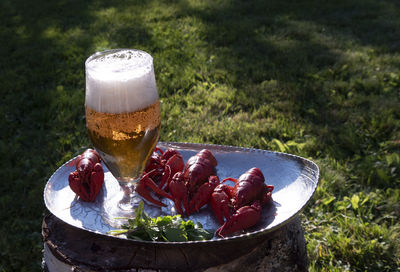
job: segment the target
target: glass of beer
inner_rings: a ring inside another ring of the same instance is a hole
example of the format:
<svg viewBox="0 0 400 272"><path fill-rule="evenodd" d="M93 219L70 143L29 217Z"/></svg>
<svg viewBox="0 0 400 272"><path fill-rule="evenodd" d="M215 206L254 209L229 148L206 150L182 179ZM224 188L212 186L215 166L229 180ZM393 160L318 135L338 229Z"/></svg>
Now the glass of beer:
<svg viewBox="0 0 400 272"><path fill-rule="evenodd" d="M115 49L96 53L89 57L85 62L86 74L86 89L85 100L86 122L89 137L94 147L111 173L115 177L119 184L117 192L105 191L103 210L103 217L110 225L119 225L117 218L122 217L134 217L134 209L139 201L134 189L158 140L161 122L159 97L156 86L152 56L142 50L128 49Z"/></svg>

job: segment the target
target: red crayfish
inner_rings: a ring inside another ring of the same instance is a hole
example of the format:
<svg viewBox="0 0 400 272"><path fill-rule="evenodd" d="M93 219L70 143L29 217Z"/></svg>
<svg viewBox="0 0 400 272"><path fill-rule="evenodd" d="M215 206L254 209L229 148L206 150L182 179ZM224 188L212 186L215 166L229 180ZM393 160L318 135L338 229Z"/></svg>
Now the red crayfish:
<svg viewBox="0 0 400 272"><path fill-rule="evenodd" d="M164 190L168 190L172 178L175 173L180 172L184 169L184 163L183 159L181 155L177 150L170 148L164 152L156 147L145 169L143 174L136 187L136 192L150 202L157 205L162 206L166 206L165 204L158 200L153 197L148 189L152 190L157 195L169 198L173 200L172 196L171 196Z"/></svg>
<svg viewBox="0 0 400 272"><path fill-rule="evenodd" d="M184 177L190 194L193 194L198 188L200 186L207 181L210 176L214 173L214 170L217 165L217 159L213 156L212 152L206 149L203 149L194 156L191 157L187 162L184 169Z"/></svg>
<svg viewBox="0 0 400 272"><path fill-rule="evenodd" d="M171 148L164 152L160 149L156 148L144 172L144 174L140 180L136 189L139 194L147 200L159 206L165 206L165 204L151 196L150 191L145 188L151 189L157 195L167 197L174 201L177 212L183 216L188 215L195 209L190 208L189 203L189 198L198 199L195 195L197 191L203 191L203 189L199 190L202 185L207 182L208 178L213 174L217 161L211 152L205 148L190 158L185 165L180 153L176 150ZM192 207L195 202L191 202ZM182 209L182 203L184 210Z"/></svg>
<svg viewBox="0 0 400 272"><path fill-rule="evenodd" d="M75 171L70 173L68 179L70 188L85 202L93 202L101 189L104 182L104 172L101 164L101 160L99 154L95 150L91 149L87 149L79 156L77 158L74 162L76 169Z"/></svg>
<svg viewBox="0 0 400 272"><path fill-rule="evenodd" d="M233 204L235 209L238 209L243 206L255 200L259 199L262 205L269 202L271 198L272 192L275 186L269 185L264 184L265 179L262 171L258 168L251 168L239 177L239 179L229 178L224 179L223 182L228 181L226 180L233 181L235 185L232 190L233 196Z"/></svg>
<svg viewBox="0 0 400 272"><path fill-rule="evenodd" d="M222 237L240 230L248 228L254 225L259 221L261 214L261 205L269 203L272 198L273 185L267 185L264 183L265 179L260 169L258 168L251 168L239 177L239 179L229 178L224 179L222 183L229 180L235 183L234 188L225 184L221 184L216 187L211 197L211 205L213 210L216 215L218 220L222 225L217 231L217 235ZM234 212L232 216L230 212L231 208L233 208ZM226 220L224 223L224 216Z"/></svg>
<svg viewBox="0 0 400 272"><path fill-rule="evenodd" d="M217 161L211 151L204 149L193 156L184 164L182 157L179 152L173 149L168 149L166 152L156 149L139 183L137 191L141 195L146 199L153 203L162 206L166 205L150 196L150 191L145 189L146 187L151 189L157 195L170 198L174 202L177 212L183 216L188 216L194 212L198 212L201 208L209 203L221 226L216 233L219 237L224 237L235 232L254 226L261 218L262 205L266 204L270 202L272 193L274 186L265 184L265 179L263 174L259 168L251 168L243 174L237 179L231 178L225 178L221 183L215 172ZM232 187L224 183L230 180L236 184Z"/></svg>
<svg viewBox="0 0 400 272"><path fill-rule="evenodd" d="M186 215L188 216L195 210L199 211L199 208L207 203L213 189L206 189L214 186L215 181L207 182L214 173L214 170L217 164L217 161L211 151L204 149L190 158L185 165L183 173L179 172L175 174L172 181L169 186L170 193L171 193L175 203L176 210L183 216L184 215L181 204L182 202ZM210 191L207 195L206 191Z"/></svg>
<svg viewBox="0 0 400 272"><path fill-rule="evenodd" d="M258 223L261 217L261 208L260 201L256 200L250 205L244 206L238 209L216 232L217 236L224 237L229 234L251 227Z"/></svg>

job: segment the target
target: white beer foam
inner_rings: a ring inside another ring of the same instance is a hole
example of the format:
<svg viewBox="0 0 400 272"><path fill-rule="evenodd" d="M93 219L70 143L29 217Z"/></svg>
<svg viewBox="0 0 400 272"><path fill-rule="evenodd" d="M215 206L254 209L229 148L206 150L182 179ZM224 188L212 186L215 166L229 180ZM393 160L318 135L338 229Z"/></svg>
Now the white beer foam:
<svg viewBox="0 0 400 272"><path fill-rule="evenodd" d="M118 51L112 50L106 54L99 53L94 55L87 60L85 64L86 70L86 106L99 112L116 113L130 112L143 109L153 104L158 100L158 96L154 74L153 59L149 54L139 50L124 49Z"/></svg>

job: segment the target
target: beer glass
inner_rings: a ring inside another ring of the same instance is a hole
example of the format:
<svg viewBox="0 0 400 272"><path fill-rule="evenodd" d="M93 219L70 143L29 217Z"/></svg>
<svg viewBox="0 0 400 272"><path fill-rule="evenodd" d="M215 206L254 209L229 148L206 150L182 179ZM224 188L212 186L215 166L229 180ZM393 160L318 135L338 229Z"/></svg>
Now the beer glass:
<svg viewBox="0 0 400 272"><path fill-rule="evenodd" d="M86 76L85 108L86 114L86 124L89 137L94 147L99 154L108 168L119 184L117 192L105 192L102 216L110 225L116 226L120 225L118 217L134 217L134 209L139 201L134 189L158 140L161 122L160 111L160 104L155 79L152 56L143 51L132 49L115 49L96 53L89 57L85 62Z"/></svg>

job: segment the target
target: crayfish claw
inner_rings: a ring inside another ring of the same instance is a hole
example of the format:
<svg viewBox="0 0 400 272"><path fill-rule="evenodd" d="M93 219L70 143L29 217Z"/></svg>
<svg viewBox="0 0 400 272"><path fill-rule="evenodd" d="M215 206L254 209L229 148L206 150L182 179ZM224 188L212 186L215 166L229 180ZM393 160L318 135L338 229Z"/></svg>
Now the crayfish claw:
<svg viewBox="0 0 400 272"><path fill-rule="evenodd" d="M237 210L235 214L220 227L216 232L217 235L221 237L225 237L228 235L253 226L258 223L261 217L261 206L260 201L256 200L249 206L244 206Z"/></svg>
<svg viewBox="0 0 400 272"><path fill-rule="evenodd" d="M181 172L177 172L173 177L169 185L169 190L173 198L177 212L183 216L184 216L181 206L182 203L184 208L187 216L189 215L189 208L188 191L184 183L183 173Z"/></svg>
<svg viewBox="0 0 400 272"><path fill-rule="evenodd" d="M189 208L190 213L193 213L194 211L199 212L200 208L201 208L207 204L210 200L213 192L216 187L220 184L218 176L210 176L207 182L203 184L199 187L197 191L192 198L189 204Z"/></svg>
<svg viewBox="0 0 400 272"><path fill-rule="evenodd" d="M94 167L93 166L93 171L91 174L89 187L90 187L89 193L90 201L93 202L100 191L103 185L104 179L104 172L102 167L100 163L96 163Z"/></svg>
<svg viewBox="0 0 400 272"><path fill-rule="evenodd" d="M166 205L160 201L154 198L153 197L150 193L150 192L147 188L151 189L154 193L162 196L165 197L172 199L172 197L164 191L157 186L152 179L148 177L148 174L145 174L139 181L136 187L136 190L138 194L150 202L154 204L159 206L166 207Z"/></svg>
<svg viewBox="0 0 400 272"><path fill-rule="evenodd" d="M216 186L213 192L212 193L210 201L211 207L218 220L220 224L224 224L224 218L225 216L226 220L230 219L231 215L230 208L231 204L232 192L232 188L229 186L225 184L221 184L217 186Z"/></svg>

